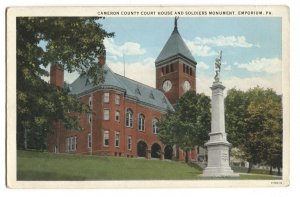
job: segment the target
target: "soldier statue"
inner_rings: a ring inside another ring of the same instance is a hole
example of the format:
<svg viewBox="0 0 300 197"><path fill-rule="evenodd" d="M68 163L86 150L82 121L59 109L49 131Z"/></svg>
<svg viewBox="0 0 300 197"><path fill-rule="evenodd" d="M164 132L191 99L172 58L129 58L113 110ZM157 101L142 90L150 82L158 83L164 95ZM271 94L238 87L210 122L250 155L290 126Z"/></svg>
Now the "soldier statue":
<svg viewBox="0 0 300 197"><path fill-rule="evenodd" d="M222 55L222 51L220 51L219 58L218 56L215 60L215 76L214 78L216 82L219 82L220 78L221 64Z"/></svg>

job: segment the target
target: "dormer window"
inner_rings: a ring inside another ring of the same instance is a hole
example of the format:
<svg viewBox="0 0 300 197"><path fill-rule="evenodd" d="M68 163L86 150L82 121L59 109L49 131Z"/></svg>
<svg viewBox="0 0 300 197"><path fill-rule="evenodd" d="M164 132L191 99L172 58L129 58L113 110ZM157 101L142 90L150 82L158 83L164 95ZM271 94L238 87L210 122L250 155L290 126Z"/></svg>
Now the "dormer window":
<svg viewBox="0 0 300 197"><path fill-rule="evenodd" d="M136 87L135 92L136 94L141 95L140 91L138 87Z"/></svg>
<svg viewBox="0 0 300 197"><path fill-rule="evenodd" d="M149 97L150 98L154 100L155 99L152 91L151 90Z"/></svg>

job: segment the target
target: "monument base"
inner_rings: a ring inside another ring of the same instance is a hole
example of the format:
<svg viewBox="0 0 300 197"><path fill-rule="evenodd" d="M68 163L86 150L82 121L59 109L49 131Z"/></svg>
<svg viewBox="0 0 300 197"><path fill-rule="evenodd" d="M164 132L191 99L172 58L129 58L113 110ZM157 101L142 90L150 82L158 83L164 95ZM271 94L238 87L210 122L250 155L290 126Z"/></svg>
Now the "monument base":
<svg viewBox="0 0 300 197"><path fill-rule="evenodd" d="M233 170L229 167L207 167L203 172L203 176L210 177L239 177L239 174L233 172Z"/></svg>
<svg viewBox="0 0 300 197"><path fill-rule="evenodd" d="M204 171L203 172L203 176L212 177L239 177L239 174L234 173L230 166L229 159L230 155L229 154L229 149L231 145L226 139L226 134L224 133L211 133L210 136L211 140L204 145L207 147L208 155L208 164Z"/></svg>

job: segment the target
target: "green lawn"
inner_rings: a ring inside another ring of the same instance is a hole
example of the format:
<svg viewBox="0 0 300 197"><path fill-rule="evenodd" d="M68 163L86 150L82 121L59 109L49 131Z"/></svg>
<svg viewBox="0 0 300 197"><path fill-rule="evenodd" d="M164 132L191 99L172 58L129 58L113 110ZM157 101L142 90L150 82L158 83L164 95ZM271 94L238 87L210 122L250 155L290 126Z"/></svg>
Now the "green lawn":
<svg viewBox="0 0 300 197"><path fill-rule="evenodd" d="M197 179L197 177L201 172L197 169L181 162L168 161L152 160L116 157L92 156L81 155L59 154L46 153L26 151L18 151L17 162L17 179L20 180L182 180Z"/></svg>
<svg viewBox="0 0 300 197"><path fill-rule="evenodd" d="M221 179L219 178L209 178L201 176L202 170L201 168L194 164L186 164L182 162L169 161L151 160L130 158L95 156L80 155L62 154L57 154L41 152L25 151L18 151L17 156L17 179L20 180L194 180ZM232 178L234 179L259 180L270 180L281 179L281 176L272 176L261 174L249 174L241 173L239 178ZM221 178L225 180L229 178Z"/></svg>

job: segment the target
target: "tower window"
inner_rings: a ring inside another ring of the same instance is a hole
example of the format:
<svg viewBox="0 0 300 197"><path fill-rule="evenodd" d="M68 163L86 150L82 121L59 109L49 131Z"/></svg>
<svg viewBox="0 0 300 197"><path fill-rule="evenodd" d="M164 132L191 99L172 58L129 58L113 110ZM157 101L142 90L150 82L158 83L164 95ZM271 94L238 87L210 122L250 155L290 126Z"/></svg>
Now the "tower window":
<svg viewBox="0 0 300 197"><path fill-rule="evenodd" d="M161 70L162 75L166 74L164 72L164 67L162 67Z"/></svg>
<svg viewBox="0 0 300 197"><path fill-rule="evenodd" d="M169 72L169 65L167 65L166 68L166 74L170 73Z"/></svg>
<svg viewBox="0 0 300 197"><path fill-rule="evenodd" d="M170 64L170 68L171 72L174 72L174 65L173 64L174 63Z"/></svg>
<svg viewBox="0 0 300 197"><path fill-rule="evenodd" d="M183 64L183 72L186 72L186 66L187 65Z"/></svg>
<svg viewBox="0 0 300 197"><path fill-rule="evenodd" d="M192 68L190 68L190 71L189 73L192 77Z"/></svg>

